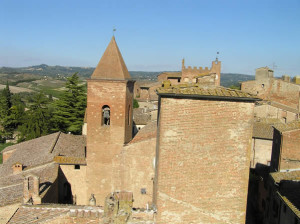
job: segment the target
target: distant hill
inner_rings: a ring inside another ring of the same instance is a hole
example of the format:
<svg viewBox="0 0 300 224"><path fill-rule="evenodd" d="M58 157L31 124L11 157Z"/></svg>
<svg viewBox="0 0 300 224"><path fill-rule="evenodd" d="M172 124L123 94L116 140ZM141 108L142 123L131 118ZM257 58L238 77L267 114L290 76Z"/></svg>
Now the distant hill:
<svg viewBox="0 0 300 224"><path fill-rule="evenodd" d="M79 67L57 66L49 66L45 64L26 67L13 68L9 67L0 67L0 83L5 84L7 80L12 85L17 85L23 82L28 82L41 79L47 77L49 77L60 80L65 80L66 77L70 76L76 72L78 72L78 74L81 78L85 79L90 77L95 68L91 67ZM234 85L238 86L240 82L251 80L254 80L254 76L234 73L221 73L221 85L227 87ZM135 79L139 80L152 81L157 81L157 75L162 72L156 72L134 71L130 71L131 76Z"/></svg>
<svg viewBox="0 0 300 224"><path fill-rule="evenodd" d="M239 86L241 82L252 80L256 79L255 78L255 76L242 74L234 73L221 73L221 85L225 87L230 87L232 85Z"/></svg>
<svg viewBox="0 0 300 224"><path fill-rule="evenodd" d="M42 65L38 65L26 67L10 68L12 67L0 67L0 74L12 75L23 74L31 74L41 76L46 76L54 78L61 78L70 76L76 72L78 72L78 75L83 78L89 78L92 74L95 68L91 67L79 67L57 66L49 66L45 64L40 64ZM147 79L150 81L155 81L157 77L157 75L161 72L153 72L135 71L131 71L130 73L133 78L140 79Z"/></svg>

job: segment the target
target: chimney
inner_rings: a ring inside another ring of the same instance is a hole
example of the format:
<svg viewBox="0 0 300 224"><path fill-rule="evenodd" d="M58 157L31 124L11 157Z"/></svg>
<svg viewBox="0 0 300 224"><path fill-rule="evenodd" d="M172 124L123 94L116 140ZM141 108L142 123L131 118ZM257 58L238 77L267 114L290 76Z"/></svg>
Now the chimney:
<svg viewBox="0 0 300 224"><path fill-rule="evenodd" d="M19 162L15 162L17 163L14 163L12 167L13 171L13 174L17 174L21 172L22 172L23 168L23 164Z"/></svg>

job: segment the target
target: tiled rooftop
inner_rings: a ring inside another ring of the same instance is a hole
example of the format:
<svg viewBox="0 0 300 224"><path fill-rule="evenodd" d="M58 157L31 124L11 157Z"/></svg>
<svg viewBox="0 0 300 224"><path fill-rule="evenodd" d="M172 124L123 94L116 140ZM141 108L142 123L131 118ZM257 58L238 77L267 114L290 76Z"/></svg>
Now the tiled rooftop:
<svg viewBox="0 0 300 224"><path fill-rule="evenodd" d="M256 138L267 139L272 140L273 138L273 125L278 123L281 122L277 119L274 119L269 121L263 120L255 122L254 121L253 130L253 137Z"/></svg>
<svg viewBox="0 0 300 224"><path fill-rule="evenodd" d="M39 223L47 223L47 221L54 220L58 218L65 217L71 217L65 220L69 223L77 223L77 217L80 224L86 221L85 223L98 223L102 219L103 211L102 207L90 206L77 206L69 205L47 204L42 205L24 205L19 208L14 215L8 222L10 224L16 224Z"/></svg>
<svg viewBox="0 0 300 224"><path fill-rule="evenodd" d="M130 144L136 143L142 141L147 140L151 138L155 138L156 137L157 125L157 121L152 121L140 130L136 135L129 143Z"/></svg>
<svg viewBox="0 0 300 224"><path fill-rule="evenodd" d="M85 137L81 136L71 135L58 132L53 134L52 134L28 141L7 147L3 152L14 150L11 156L0 167L0 205L7 204L21 200L23 190L22 189L24 175L31 174L37 175L40 179L41 187L45 187L42 183L48 182L53 183L57 176L58 172L58 166L52 162L56 156L74 159L75 157L77 162L80 160L81 164L85 163ZM22 164L24 168L22 172L13 175L12 165L16 163L18 162ZM43 193L47 189L41 189Z"/></svg>
<svg viewBox="0 0 300 224"><path fill-rule="evenodd" d="M32 174L37 176L40 177L40 190L42 195L43 195L47 192L49 185L49 183L53 183L57 177L58 173L58 165L57 165L53 163L49 163L44 165L38 166L29 170L25 170L22 172L14 175L2 176L1 175L0 182L0 206L2 205L9 204L17 202L21 202L23 194L23 183L24 177L28 174ZM43 184L46 183L47 181L47 184Z"/></svg>
<svg viewBox="0 0 300 224"><path fill-rule="evenodd" d="M298 171L281 172L278 172L270 173L271 176L276 183L280 183L280 181L285 180L291 180L300 181L300 170L296 170Z"/></svg>
<svg viewBox="0 0 300 224"><path fill-rule="evenodd" d="M300 217L300 210L299 212L300 206L300 170L296 170L298 171L282 172L270 173L270 174L274 181L278 184L278 188L279 188L277 193L278 195L297 216Z"/></svg>
<svg viewBox="0 0 300 224"><path fill-rule="evenodd" d="M144 108L136 108L134 109L133 110L133 120L136 125L145 125L151 121L151 117L150 113L146 113L144 112Z"/></svg>
<svg viewBox="0 0 300 224"><path fill-rule="evenodd" d="M209 88L205 87L200 84L196 83L197 84L182 84L166 87L161 87L157 89L158 96L159 95L181 96L192 96L210 98L230 98L248 100L260 100L260 99L251 94L238 90L221 87Z"/></svg>
<svg viewBox="0 0 300 224"><path fill-rule="evenodd" d="M300 129L300 120L296 120L298 121L294 121L284 124L283 123L274 125L275 128L281 132L291 131Z"/></svg>

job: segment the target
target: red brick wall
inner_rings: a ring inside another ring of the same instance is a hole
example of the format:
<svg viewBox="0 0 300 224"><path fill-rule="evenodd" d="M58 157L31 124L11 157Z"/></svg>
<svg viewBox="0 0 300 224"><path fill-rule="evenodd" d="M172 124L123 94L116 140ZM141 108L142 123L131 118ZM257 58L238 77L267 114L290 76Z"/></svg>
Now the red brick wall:
<svg viewBox="0 0 300 224"><path fill-rule="evenodd" d="M165 98L161 99L160 115L158 132L159 140L157 159L157 175L154 198L158 211L158 223L245 223L245 217L250 161L250 154L253 119L253 103L234 102Z"/></svg>
<svg viewBox="0 0 300 224"><path fill-rule="evenodd" d="M293 169L295 169L300 168L300 130L296 130L292 131L289 131L282 133L282 147L281 151L282 153L280 159L281 159L280 166L280 170Z"/></svg>
<svg viewBox="0 0 300 224"><path fill-rule="evenodd" d="M89 198L92 193L95 194L96 201L98 205L103 205L105 197L110 193L121 188L121 173L118 160L114 160L120 153L124 144L130 141L132 137L132 125L133 83L125 81L99 80L88 80L87 111L87 198ZM102 126L102 106L107 104L110 108L110 126Z"/></svg>

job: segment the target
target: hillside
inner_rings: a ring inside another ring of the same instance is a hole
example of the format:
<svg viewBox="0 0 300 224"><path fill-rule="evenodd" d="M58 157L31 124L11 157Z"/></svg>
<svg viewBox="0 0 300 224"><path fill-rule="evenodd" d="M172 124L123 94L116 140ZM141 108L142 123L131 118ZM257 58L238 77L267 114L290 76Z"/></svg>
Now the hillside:
<svg viewBox="0 0 300 224"><path fill-rule="evenodd" d="M63 87L66 79L77 71L83 82L90 77L94 69L95 68L89 67L78 67L56 66L49 66L45 64L26 67L13 68L9 67L0 67L0 84L5 85L7 81L11 86L15 86L32 90L37 91L43 90L45 92L54 96L58 96L61 87ZM227 87L234 85L238 86L240 82L251 80L253 80L255 76L241 74L231 73L222 73L221 78L221 85ZM130 71L132 78L141 81L155 82L157 79L157 75L162 72Z"/></svg>
<svg viewBox="0 0 300 224"><path fill-rule="evenodd" d="M225 87L229 87L233 85L238 86L239 86L241 82L252 80L256 79L255 78L255 76L242 74L234 73L221 73L221 85Z"/></svg>

